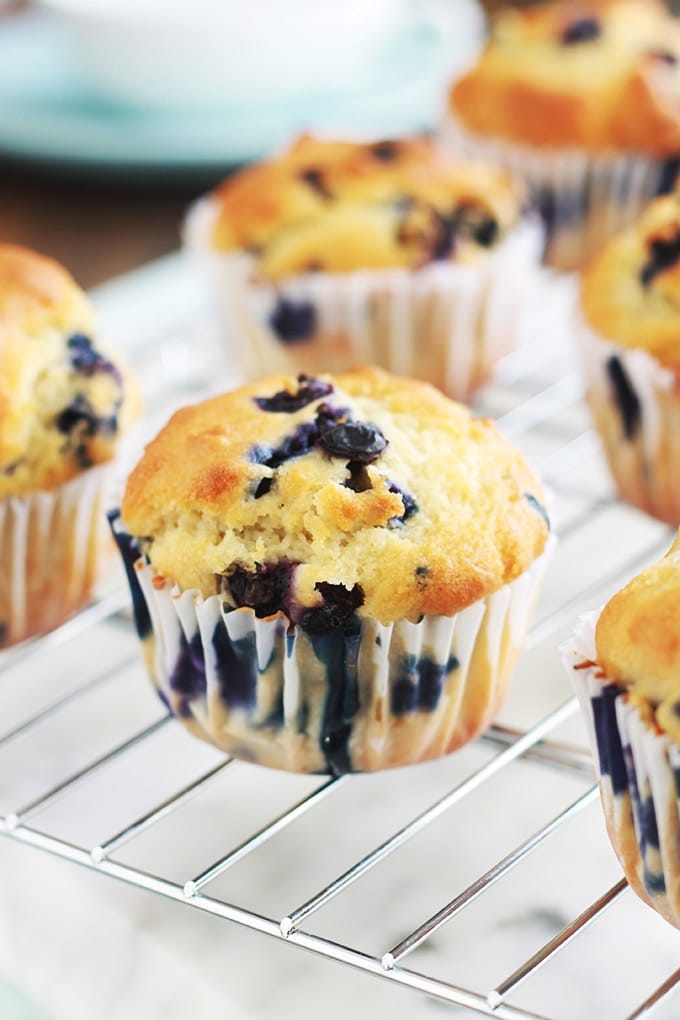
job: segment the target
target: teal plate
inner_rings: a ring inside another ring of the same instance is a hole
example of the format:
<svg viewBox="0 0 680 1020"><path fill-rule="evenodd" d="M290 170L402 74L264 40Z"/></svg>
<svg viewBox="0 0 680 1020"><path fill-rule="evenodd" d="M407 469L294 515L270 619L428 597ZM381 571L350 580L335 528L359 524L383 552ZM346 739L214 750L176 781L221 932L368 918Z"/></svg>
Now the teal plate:
<svg viewBox="0 0 680 1020"><path fill-rule="evenodd" d="M0 1017L4 1020L49 1020L48 1016L13 986L0 980Z"/></svg>
<svg viewBox="0 0 680 1020"><path fill-rule="evenodd" d="M360 69L362 88L341 96L319 95L304 101L272 103L187 114L162 113L109 106L95 95L73 62L67 39L60 33L60 26L45 13L32 11L0 24L0 155L94 169L185 170L225 166L260 157L298 131L308 129L394 135L435 128L451 66L451 35L440 22L414 17L405 22L370 68Z"/></svg>

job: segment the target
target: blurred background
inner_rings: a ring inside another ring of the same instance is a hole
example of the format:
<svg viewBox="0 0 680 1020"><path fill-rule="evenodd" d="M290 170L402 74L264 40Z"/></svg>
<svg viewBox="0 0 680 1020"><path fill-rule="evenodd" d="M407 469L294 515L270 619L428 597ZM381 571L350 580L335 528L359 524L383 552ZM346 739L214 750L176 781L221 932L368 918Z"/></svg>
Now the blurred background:
<svg viewBox="0 0 680 1020"><path fill-rule="evenodd" d="M311 0L191 0L0 0L0 219L2 240L37 248L65 263L85 288L178 248L183 213L191 200L243 162L263 155L298 131L317 128L374 137L432 129L438 121L446 83L473 58L483 40L486 14L502 5L500 0L347 0L338 5Z"/></svg>
<svg viewBox="0 0 680 1020"><path fill-rule="evenodd" d="M86 288L179 247L181 218L189 202L239 164L263 155L300 130L319 128L363 136L385 136L434 128L447 82L477 51L485 30L483 8L474 0L343 0L343 4L320 4L315 0L252 0L247 4L215 0L55 0L0 0L0 216L2 240L27 245L60 259Z"/></svg>

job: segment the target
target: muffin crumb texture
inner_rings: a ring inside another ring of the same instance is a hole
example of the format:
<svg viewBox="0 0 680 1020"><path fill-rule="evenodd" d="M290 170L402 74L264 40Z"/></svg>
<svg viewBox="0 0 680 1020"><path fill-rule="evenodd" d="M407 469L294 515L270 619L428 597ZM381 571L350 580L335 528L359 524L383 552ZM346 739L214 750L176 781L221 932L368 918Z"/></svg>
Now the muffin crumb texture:
<svg viewBox="0 0 680 1020"><path fill-rule="evenodd" d="M604 337L615 341L626 348L644 350L663 366L675 372L680 371L680 347L678 326L680 313L680 193L676 192L653 201L638 220L609 243L584 271L581 289L581 303L587 322Z"/></svg>
<svg viewBox="0 0 680 1020"><path fill-rule="evenodd" d="M509 7L496 17L491 37L476 65L453 85L450 95L450 109L469 129L480 134L545 148L580 148L593 152L637 152L660 156L674 155L680 148L680 28L661 2L654 0L559 0L519 10Z"/></svg>
<svg viewBox="0 0 680 1020"><path fill-rule="evenodd" d="M370 144L325 140L305 135L281 155L247 168L230 178L210 195L211 243L217 251L246 251L255 258L257 278L271 281L306 273L345 273L363 269L418 268L437 262L475 263L501 242L520 217L525 194L503 170L461 161L425 138L390 140ZM279 334L298 340L305 321L281 311Z"/></svg>
<svg viewBox="0 0 680 1020"><path fill-rule="evenodd" d="M220 592L227 607L249 606L262 618L281 610L308 631L364 614L385 623L405 618L417 622L424 614L453 615L518 577L544 551L548 530L541 487L523 460L489 421L474 420L467 409L450 401L428 385L397 378L374 368L366 368L335 376L267 379L176 413L145 453L129 480L122 508L123 523L139 541L156 572L176 583L182 591L197 590L205 598Z"/></svg>
<svg viewBox="0 0 680 1020"><path fill-rule="evenodd" d="M0 355L4 369L0 381L0 498L20 496L57 487L91 467L112 459L119 436L137 412L137 395L122 367L111 359L95 339L93 312L85 295L61 266L48 258L14 246L4 245L0 247Z"/></svg>

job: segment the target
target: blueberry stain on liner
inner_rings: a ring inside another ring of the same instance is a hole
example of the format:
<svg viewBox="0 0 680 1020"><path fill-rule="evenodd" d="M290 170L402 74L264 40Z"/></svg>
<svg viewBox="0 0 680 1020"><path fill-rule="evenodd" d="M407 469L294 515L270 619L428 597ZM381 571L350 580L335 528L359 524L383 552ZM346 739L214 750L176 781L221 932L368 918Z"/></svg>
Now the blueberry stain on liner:
<svg viewBox="0 0 680 1020"><path fill-rule="evenodd" d="M591 699L599 757L600 774L609 776L614 794L624 794L628 789L628 781L622 745L616 719L615 700L624 693L624 688L613 684L604 686L600 695Z"/></svg>
<svg viewBox="0 0 680 1020"><path fill-rule="evenodd" d="M188 641L183 631L180 631L180 646L174 667L168 681L169 687L176 699L176 706L172 710L183 719L192 716L191 702L204 697L206 693L206 676L204 654L200 631L196 631Z"/></svg>
<svg viewBox="0 0 680 1020"><path fill-rule="evenodd" d="M620 415L625 438L630 441L634 440L641 427L642 419L642 409L640 401L627 373L623 363L619 357L613 356L606 361L606 370L613 398Z"/></svg>
<svg viewBox="0 0 680 1020"><path fill-rule="evenodd" d="M239 709L251 710L255 708L258 676L255 636L252 632L244 637L232 639L223 622L219 621L215 626L212 636L212 645L215 655L216 671L218 678L221 697L230 710Z"/></svg>
<svg viewBox="0 0 680 1020"><path fill-rule="evenodd" d="M151 634L152 626L149 608L138 578L135 565L142 557L137 540L127 533L122 523L119 509L113 509L106 514L114 540L120 552L131 593L134 620L138 636L143 641Z"/></svg>
<svg viewBox="0 0 680 1020"><path fill-rule="evenodd" d="M403 657L400 668L391 690L391 711L396 717L416 711L433 712L438 706L446 679L460 666L457 659L454 655L444 664L435 661L426 654L419 656L409 655Z"/></svg>
<svg viewBox="0 0 680 1020"><path fill-rule="evenodd" d="M350 590L342 585L320 582L315 586L323 598L323 604L303 611L300 625L309 637L315 656L325 668L327 687L320 738L320 748L324 756L329 773L333 775L342 775L352 771L352 763L348 745L354 718L359 709L358 662L362 630L361 622L355 611L363 604L364 594L358 583Z"/></svg>

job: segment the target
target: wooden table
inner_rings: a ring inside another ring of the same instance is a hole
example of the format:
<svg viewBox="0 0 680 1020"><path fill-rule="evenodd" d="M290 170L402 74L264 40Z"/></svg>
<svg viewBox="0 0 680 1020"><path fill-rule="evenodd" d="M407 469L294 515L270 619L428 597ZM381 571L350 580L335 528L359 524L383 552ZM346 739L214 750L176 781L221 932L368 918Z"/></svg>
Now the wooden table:
<svg viewBox="0 0 680 1020"><path fill-rule="evenodd" d="M69 177L64 171L55 174L47 170L23 169L0 161L0 241L25 245L52 256L64 264L83 287L89 287L178 248L180 241L179 229L186 206L204 189L187 183L160 187L117 179L111 181Z"/></svg>

